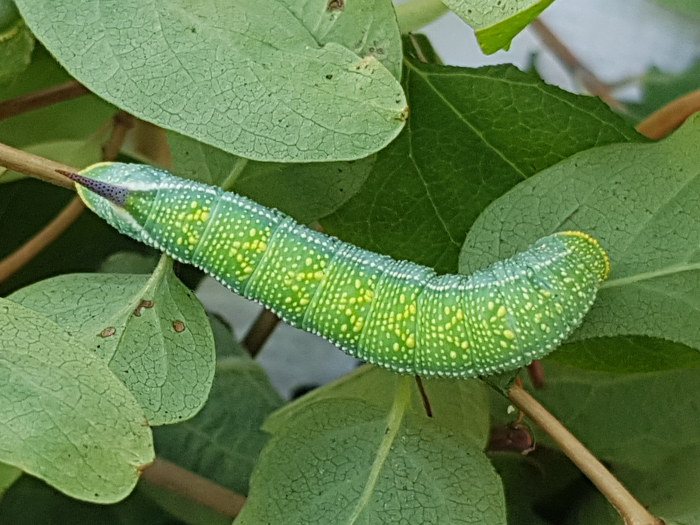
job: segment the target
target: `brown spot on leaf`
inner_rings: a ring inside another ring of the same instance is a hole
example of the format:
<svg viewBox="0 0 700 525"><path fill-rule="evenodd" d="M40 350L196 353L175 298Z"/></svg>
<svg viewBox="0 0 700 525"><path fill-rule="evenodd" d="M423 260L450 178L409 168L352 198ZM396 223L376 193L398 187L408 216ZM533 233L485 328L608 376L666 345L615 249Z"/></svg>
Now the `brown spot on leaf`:
<svg viewBox="0 0 700 525"><path fill-rule="evenodd" d="M328 0L327 5L327 11L331 12L332 11L343 10L345 7L345 0Z"/></svg>
<svg viewBox="0 0 700 525"><path fill-rule="evenodd" d="M154 302L150 300L142 300L139 304L135 309L133 313L134 316L141 316L142 310L144 308L151 308L154 306Z"/></svg>
<svg viewBox="0 0 700 525"><path fill-rule="evenodd" d="M116 329L113 327L108 327L102 331L100 335L104 338L109 337L115 334L116 333Z"/></svg>
<svg viewBox="0 0 700 525"><path fill-rule="evenodd" d="M184 331L185 330L185 326L183 322L181 321L176 321L174 322L173 323L173 330L174 328L175 332L180 333Z"/></svg>

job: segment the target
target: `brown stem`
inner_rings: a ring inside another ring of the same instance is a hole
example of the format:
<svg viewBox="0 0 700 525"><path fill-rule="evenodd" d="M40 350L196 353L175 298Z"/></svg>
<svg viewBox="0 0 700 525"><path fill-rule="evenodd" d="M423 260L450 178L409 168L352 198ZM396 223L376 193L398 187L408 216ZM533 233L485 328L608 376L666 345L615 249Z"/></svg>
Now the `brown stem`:
<svg viewBox="0 0 700 525"><path fill-rule="evenodd" d="M415 378L421 398L423 403L424 408L428 417L432 418L433 416L432 408L426 391L422 380L420 376L416 375Z"/></svg>
<svg viewBox="0 0 700 525"><path fill-rule="evenodd" d="M37 109L56 103L78 97L89 93L90 91L76 80L72 80L61 84L44 89L35 91L0 103L0 121L32 110Z"/></svg>
<svg viewBox="0 0 700 525"><path fill-rule="evenodd" d="M257 355L266 341L272 333L280 320L273 312L267 309L263 309L254 322L244 339L243 344L253 358Z"/></svg>
<svg viewBox="0 0 700 525"><path fill-rule="evenodd" d="M189 498L230 518L235 518L242 508L246 501L245 497L194 473L180 467L166 460L157 457L154 462L143 470L141 474L143 478L154 485L162 487Z"/></svg>
<svg viewBox="0 0 700 525"><path fill-rule="evenodd" d="M427 60L417 40L413 34L409 33L409 37L419 60L423 63L427 63Z"/></svg>
<svg viewBox="0 0 700 525"><path fill-rule="evenodd" d="M14 252L0 262L0 284L2 283L32 259L66 230L78 217L85 207L79 197L74 197L68 205L49 223L38 233Z"/></svg>
<svg viewBox="0 0 700 525"><path fill-rule="evenodd" d="M530 378L533 385L536 389L540 389L544 388L545 384L545 373L542 365L540 360L534 360L531 364L527 366L528 373Z"/></svg>
<svg viewBox="0 0 700 525"><path fill-rule="evenodd" d="M663 521L655 517L634 498L627 490L580 441L575 438L560 422L520 386L516 384L509 389L509 399L535 423L542 429L598 488L601 492L617 510L627 525L662 525Z"/></svg>
<svg viewBox="0 0 700 525"><path fill-rule="evenodd" d="M114 126L108 142L102 148L103 154L102 156L104 161L114 161L117 157L126 137L127 132L134 126L135 118L131 115L120 109L113 118Z"/></svg>
<svg viewBox="0 0 700 525"><path fill-rule="evenodd" d="M652 139L659 139L682 125L689 116L700 110L700 89L680 97L653 113L637 126L637 131L646 136Z"/></svg>
<svg viewBox="0 0 700 525"><path fill-rule="evenodd" d="M57 170L73 172L79 171L76 168L16 149L1 143L0 144L0 166L4 166L11 170L26 174L68 189L74 190L74 183L65 177L58 174Z"/></svg>
<svg viewBox="0 0 700 525"><path fill-rule="evenodd" d="M625 107L613 98L611 86L601 81L586 67L579 60L564 44L546 25L541 19L537 18L531 22L530 26L537 34L545 46L549 49L569 68L571 72L592 95L597 96L611 107L621 111Z"/></svg>

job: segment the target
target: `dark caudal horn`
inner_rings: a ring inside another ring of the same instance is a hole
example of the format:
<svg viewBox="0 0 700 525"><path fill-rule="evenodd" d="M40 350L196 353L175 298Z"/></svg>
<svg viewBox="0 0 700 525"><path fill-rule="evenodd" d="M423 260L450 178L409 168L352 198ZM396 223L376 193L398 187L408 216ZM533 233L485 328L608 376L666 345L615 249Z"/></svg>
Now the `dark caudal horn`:
<svg viewBox="0 0 700 525"><path fill-rule="evenodd" d="M94 193L108 200L119 207L124 207L129 193L129 189L123 187L100 181L75 173L62 170L56 170L56 171L84 187Z"/></svg>

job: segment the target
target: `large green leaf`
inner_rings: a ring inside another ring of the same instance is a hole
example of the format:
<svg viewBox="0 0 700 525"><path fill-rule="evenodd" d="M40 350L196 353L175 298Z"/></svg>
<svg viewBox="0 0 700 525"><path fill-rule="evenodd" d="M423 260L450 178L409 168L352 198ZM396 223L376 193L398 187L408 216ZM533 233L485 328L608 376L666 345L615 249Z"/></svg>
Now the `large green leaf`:
<svg viewBox="0 0 700 525"><path fill-rule="evenodd" d="M578 340L597 336L644 335L680 342L700 350L700 229L700 207L697 202L700 191L700 156L697 146L700 135L700 118L692 117L683 128L664 141L642 145L616 145L581 153L524 182L496 202L480 216L466 240L461 259L461 271L470 272L498 259L509 257L543 235L562 230L583 230L593 235L609 253L612 268L609 280L602 284L597 301L574 336Z"/></svg>
<svg viewBox="0 0 700 525"><path fill-rule="evenodd" d="M200 410L207 398L213 380L215 359L213 335L204 310L193 294L172 274L172 262L164 256L152 275L95 274L65 275L46 280L24 288L11 295L11 299L46 316L66 329L87 348L91 349L107 363L114 374L122 380L142 405L151 425L171 423L190 418Z"/></svg>
<svg viewBox="0 0 700 525"><path fill-rule="evenodd" d="M262 2L254 0L198 2L193 0L176 0L168 3L136 0L44 0L40 2L20 0L17 4L33 32L76 78L102 97L138 117L247 158L272 161L315 161L359 159L381 149L399 133L407 116L406 102L398 81L372 54L363 58L333 40L320 46L315 37L281 0ZM352 30L365 19L346 22ZM343 27L331 24L330 29L338 29L345 39Z"/></svg>
<svg viewBox="0 0 700 525"><path fill-rule="evenodd" d="M280 0L303 25L320 45L332 42L341 44L360 56L373 55L396 77L400 79L402 58L401 40L391 0L354 0L350 2L334 0Z"/></svg>
<svg viewBox="0 0 700 525"><path fill-rule="evenodd" d="M553 2L553 0L443 0L443 2L475 30L480 47L484 53L490 54L502 49L508 49L512 39Z"/></svg>
<svg viewBox="0 0 700 525"><path fill-rule="evenodd" d="M267 440L267 436L260 428L265 418L274 410L282 406L282 400L272 387L264 370L244 351L232 353L237 345L230 332L224 328L219 320L214 320L214 326L218 326L217 353L221 356L218 361L213 386L207 403L197 415L188 421L154 429L154 441L159 455L238 493L247 494L249 478L260 451Z"/></svg>
<svg viewBox="0 0 700 525"><path fill-rule="evenodd" d="M151 433L142 409L132 395L99 358L47 317L5 299L0 299L0 399L0 461L17 467L48 482L70 496L89 501L105 503L118 501L129 494L137 482L139 470L154 459Z"/></svg>
<svg viewBox="0 0 700 525"><path fill-rule="evenodd" d="M328 232L363 248L434 267L438 272L456 272L459 252L467 232L478 215L495 199L523 180L579 151L611 143L644 140L633 129L599 100L567 93L511 66L501 66L473 69L424 64L409 56L406 60L404 84L412 109L411 117L400 137L379 153L371 175L360 192L337 212L321 221Z"/></svg>
<svg viewBox="0 0 700 525"><path fill-rule="evenodd" d="M368 176L376 158L375 154L355 161L346 161L311 163L280 163L255 161L236 156L214 147L173 132L167 132L173 158L173 174L212 185L217 185L228 191L234 191L266 206L276 208L292 216L301 223L309 224L333 212L359 191Z"/></svg>
<svg viewBox="0 0 700 525"><path fill-rule="evenodd" d="M700 449L700 408L696 400L700 394L700 372L698 368L677 368L657 371L626 373L581 370L567 365L546 361L544 365L546 380L546 388L533 390L532 394L583 443L601 460L620 468L624 466L629 469L650 470L658 468L672 457L692 448ZM700 469L700 455L687 457ZM544 436L539 436L538 442L549 442Z"/></svg>
<svg viewBox="0 0 700 525"><path fill-rule="evenodd" d="M251 482L251 495L236 523L241 525L251 523L438 523L477 522L486 524L505 523L502 486L486 457L472 441L450 432L428 419L407 413L410 402L407 382L412 378L403 378L395 401L389 411L358 399L320 399L292 418L284 418L275 425L274 433L261 455Z"/></svg>
<svg viewBox="0 0 700 525"><path fill-rule="evenodd" d="M485 386L480 380L457 380L433 378L421 380L432 412L431 421L469 439L479 448L485 448L489 432L489 421L488 398ZM354 399L389 410L394 400L398 376L386 370L367 365L286 405L268 418L264 427L268 432L275 433L286 424L297 417L314 404L322 400ZM425 415L426 413L417 384L413 383L411 387L412 410L416 414Z"/></svg>

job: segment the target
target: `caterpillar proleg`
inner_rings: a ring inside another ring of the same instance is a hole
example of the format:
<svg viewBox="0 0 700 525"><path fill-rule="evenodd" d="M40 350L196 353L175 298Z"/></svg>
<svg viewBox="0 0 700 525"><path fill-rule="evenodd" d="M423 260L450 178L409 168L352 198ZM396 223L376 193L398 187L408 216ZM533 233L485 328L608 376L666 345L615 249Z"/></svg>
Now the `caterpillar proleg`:
<svg viewBox="0 0 700 525"><path fill-rule="evenodd" d="M370 252L302 226L286 215L219 188L178 178L167 172L147 165L103 163L86 168L81 174L65 174L79 184L78 193L88 207L120 231L181 261L203 269L235 292L264 304L291 325L319 334L353 356L400 373L467 378L518 368L551 352L578 325L591 306L599 286L609 273L608 257L595 239L578 231L561 232L542 238L525 251L470 275L436 275L433 269Z"/></svg>

